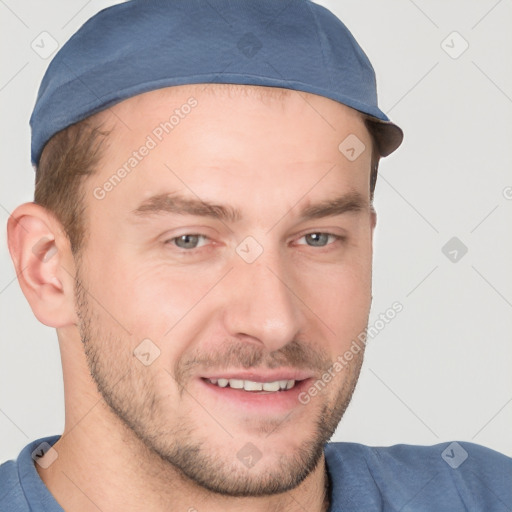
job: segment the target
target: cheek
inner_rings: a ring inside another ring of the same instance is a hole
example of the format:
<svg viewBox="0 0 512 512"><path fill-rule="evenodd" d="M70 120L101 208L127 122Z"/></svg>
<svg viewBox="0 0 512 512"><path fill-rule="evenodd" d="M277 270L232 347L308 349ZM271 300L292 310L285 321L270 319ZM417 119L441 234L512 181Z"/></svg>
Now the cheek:
<svg viewBox="0 0 512 512"><path fill-rule="evenodd" d="M344 351L357 336L366 328L371 304L371 251L366 243L365 250L354 251L341 263L313 272L298 271L295 280L299 283L298 294L317 319L311 318L322 332L326 340L330 340L330 344L335 356Z"/></svg>
<svg viewBox="0 0 512 512"><path fill-rule="evenodd" d="M305 290L304 295L307 299L306 303L318 316L327 327L336 340L343 340L347 341L358 334L366 326L371 300L371 283L367 272L360 272L351 268L334 270L321 278L317 276L314 283L310 283Z"/></svg>
<svg viewBox="0 0 512 512"><path fill-rule="evenodd" d="M329 258L328 263L312 263L308 261L303 262L298 260L294 263L296 281L307 287L307 294L317 296L324 301L326 306L343 304L348 301L347 307L351 306L357 309L358 305L364 306L366 299L371 293L372 259L371 234L366 232L358 237L354 236L338 255Z"/></svg>
<svg viewBox="0 0 512 512"><path fill-rule="evenodd" d="M218 280L217 269L195 270L173 267L157 261L141 265L140 261L119 258L114 272L107 276L95 277L95 285L103 306L115 320L131 333L132 343L136 344L147 338L153 341L161 350L161 361L166 360L168 365L182 354L196 338L206 322L197 320L199 316L203 319L211 312L204 309L210 302L203 300ZM112 323L112 318L105 317L106 321Z"/></svg>

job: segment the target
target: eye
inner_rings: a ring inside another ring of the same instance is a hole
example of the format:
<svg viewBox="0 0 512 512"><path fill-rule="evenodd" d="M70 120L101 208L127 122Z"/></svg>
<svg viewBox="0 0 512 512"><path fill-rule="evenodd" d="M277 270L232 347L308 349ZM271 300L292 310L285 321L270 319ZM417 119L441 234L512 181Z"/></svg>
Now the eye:
<svg viewBox="0 0 512 512"><path fill-rule="evenodd" d="M170 239L165 243L171 243L178 247L182 249L195 249L204 244L207 239L207 237L203 235L197 234L186 234Z"/></svg>
<svg viewBox="0 0 512 512"><path fill-rule="evenodd" d="M342 238L342 237L328 233L316 232L318 233L310 233L300 238L300 240L304 239L307 245L314 247L323 247L333 242ZM303 243L299 245L304 245Z"/></svg>

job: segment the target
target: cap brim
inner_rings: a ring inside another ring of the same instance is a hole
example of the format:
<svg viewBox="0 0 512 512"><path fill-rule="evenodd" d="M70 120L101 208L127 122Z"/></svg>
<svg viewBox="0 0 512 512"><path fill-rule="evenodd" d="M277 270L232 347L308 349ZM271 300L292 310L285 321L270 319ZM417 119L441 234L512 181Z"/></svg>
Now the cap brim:
<svg viewBox="0 0 512 512"><path fill-rule="evenodd" d="M384 121L368 115L364 115L365 123L368 129L372 134L375 140L381 157L386 157L396 150L401 145L404 136L401 128L390 121Z"/></svg>

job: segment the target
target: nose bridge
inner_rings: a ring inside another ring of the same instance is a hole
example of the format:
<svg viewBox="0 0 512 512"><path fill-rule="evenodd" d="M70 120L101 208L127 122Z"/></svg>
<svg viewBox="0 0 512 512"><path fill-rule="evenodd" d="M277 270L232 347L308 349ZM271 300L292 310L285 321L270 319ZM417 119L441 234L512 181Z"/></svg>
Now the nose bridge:
<svg viewBox="0 0 512 512"><path fill-rule="evenodd" d="M250 262L242 257L235 258L235 266L232 277L235 281L235 289L230 301L226 306L226 318L227 326L232 336L248 336L264 344L269 351L275 351L292 341L296 336L299 329L300 315L299 302L292 291L291 284L285 270L285 263L279 251L263 250L256 260Z"/></svg>

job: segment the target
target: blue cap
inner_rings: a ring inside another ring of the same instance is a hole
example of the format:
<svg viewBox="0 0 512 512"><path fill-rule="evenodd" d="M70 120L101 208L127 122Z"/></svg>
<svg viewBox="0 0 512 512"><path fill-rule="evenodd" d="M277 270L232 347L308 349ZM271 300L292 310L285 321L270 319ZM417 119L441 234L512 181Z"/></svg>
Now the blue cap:
<svg viewBox="0 0 512 512"><path fill-rule="evenodd" d="M30 122L32 130L32 164L37 165L45 144L59 131L123 100L148 91L178 85L201 83L227 83L279 87L312 93L332 99L366 114L367 125L375 137L381 156L387 156L401 144L404 133L378 108L375 73L367 57L345 25L329 10L308 0L132 0L102 10L90 19L69 39L52 60L42 81Z"/></svg>

